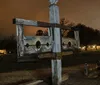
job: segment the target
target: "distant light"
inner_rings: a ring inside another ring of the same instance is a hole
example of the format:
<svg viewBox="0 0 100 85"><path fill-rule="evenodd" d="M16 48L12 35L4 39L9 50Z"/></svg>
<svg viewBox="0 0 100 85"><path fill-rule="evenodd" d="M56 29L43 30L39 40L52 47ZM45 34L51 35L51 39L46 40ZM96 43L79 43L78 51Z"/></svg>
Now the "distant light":
<svg viewBox="0 0 100 85"><path fill-rule="evenodd" d="M96 45L93 45L92 48L95 49L96 47Z"/></svg>
<svg viewBox="0 0 100 85"><path fill-rule="evenodd" d="M83 50L85 50L86 46L84 46L80 48Z"/></svg>
<svg viewBox="0 0 100 85"><path fill-rule="evenodd" d="M97 49L100 49L100 46L97 46Z"/></svg>
<svg viewBox="0 0 100 85"><path fill-rule="evenodd" d="M0 53L3 54L7 54L6 50L0 50Z"/></svg>
<svg viewBox="0 0 100 85"><path fill-rule="evenodd" d="M8 52L11 53L11 51Z"/></svg>
<svg viewBox="0 0 100 85"><path fill-rule="evenodd" d="M90 44L88 47L89 48L91 48Z"/></svg>

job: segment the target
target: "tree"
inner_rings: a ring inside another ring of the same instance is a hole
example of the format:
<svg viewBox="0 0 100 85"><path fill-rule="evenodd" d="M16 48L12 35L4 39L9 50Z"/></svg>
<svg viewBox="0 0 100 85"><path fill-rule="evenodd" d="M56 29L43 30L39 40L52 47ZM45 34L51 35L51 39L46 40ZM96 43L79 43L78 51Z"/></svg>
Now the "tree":
<svg viewBox="0 0 100 85"><path fill-rule="evenodd" d="M60 23L63 27L65 25L69 27L70 28L74 26L75 24L72 22L71 22L68 20L64 18L63 17L60 21ZM69 31L72 31L70 30L61 30L62 34L62 37L67 37ZM60 28L63 29L65 28Z"/></svg>
<svg viewBox="0 0 100 85"><path fill-rule="evenodd" d="M43 34L44 36L48 36L48 29L46 29Z"/></svg>
<svg viewBox="0 0 100 85"><path fill-rule="evenodd" d="M100 31L96 29L94 30L93 28L89 27L85 26L87 25L81 24L76 24L78 25L74 26L74 28L78 28L79 29L80 43L81 45L85 45L86 46L86 50L87 50L87 46L91 44L99 44L100 42L99 37L100 39ZM73 35L71 31L68 33L68 37L72 37Z"/></svg>
<svg viewBox="0 0 100 85"><path fill-rule="evenodd" d="M37 36L42 36L43 35L43 31L42 30L37 30L36 35Z"/></svg>
<svg viewBox="0 0 100 85"><path fill-rule="evenodd" d="M17 48L17 46L16 37L13 35L10 36L5 38L1 41L0 45L0 49L6 49L7 51L11 51L16 52Z"/></svg>

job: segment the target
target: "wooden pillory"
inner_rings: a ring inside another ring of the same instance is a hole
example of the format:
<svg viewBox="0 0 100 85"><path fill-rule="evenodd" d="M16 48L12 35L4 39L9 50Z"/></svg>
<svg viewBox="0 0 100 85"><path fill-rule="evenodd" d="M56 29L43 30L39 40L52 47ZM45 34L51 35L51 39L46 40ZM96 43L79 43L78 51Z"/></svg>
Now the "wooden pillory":
<svg viewBox="0 0 100 85"><path fill-rule="evenodd" d="M50 4L49 8L50 22L51 23L36 21L21 19L17 18L13 19L13 24L16 24L17 40L17 53L18 59L19 59L27 54L44 53L49 52L53 53L53 57L55 57L51 60L52 68L52 84L55 85L60 85L60 84L62 80L62 68L61 64L62 50L62 44L61 29L60 29L61 27L68 30L73 30L75 35L75 38L77 42L77 46L78 48L80 46L79 41L79 32L75 29L69 28L68 26L64 26L62 27L59 23L60 19L59 21L59 9L57 5L56 5L58 1L59 0L49 0ZM49 36L24 36L24 26L28 26L43 27L49 28L48 32L49 31L50 32ZM29 54L28 56L30 56Z"/></svg>

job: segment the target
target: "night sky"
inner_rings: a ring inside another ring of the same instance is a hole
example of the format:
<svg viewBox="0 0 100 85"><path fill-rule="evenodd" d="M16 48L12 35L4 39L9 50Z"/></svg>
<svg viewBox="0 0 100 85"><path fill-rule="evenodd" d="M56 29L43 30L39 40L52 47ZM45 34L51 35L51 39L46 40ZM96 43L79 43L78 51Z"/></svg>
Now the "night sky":
<svg viewBox="0 0 100 85"><path fill-rule="evenodd" d="M0 0L0 35L8 35L15 34L16 32L15 26L16 28L16 26L12 24L12 19L16 17L19 18L29 19L32 20L45 21L49 22L49 3L48 1L50 0ZM64 17L68 19L71 22L73 22L77 24L78 23L82 23L88 26L92 27L96 29L100 29L100 0L59 0L59 3L58 3L60 10L60 18L64 18ZM25 33L27 34L34 35L36 29L31 27L25 27Z"/></svg>

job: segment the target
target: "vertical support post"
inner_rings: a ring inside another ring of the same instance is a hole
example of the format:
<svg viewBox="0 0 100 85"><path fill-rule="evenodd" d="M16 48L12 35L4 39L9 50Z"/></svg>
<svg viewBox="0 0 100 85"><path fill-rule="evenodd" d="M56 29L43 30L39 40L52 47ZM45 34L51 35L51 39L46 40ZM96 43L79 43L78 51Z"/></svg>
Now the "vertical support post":
<svg viewBox="0 0 100 85"><path fill-rule="evenodd" d="M46 28L48 29L48 36L50 36L50 28Z"/></svg>
<svg viewBox="0 0 100 85"><path fill-rule="evenodd" d="M23 29L23 25L16 25L16 30L17 34L16 32L17 36L16 34L17 38L17 53L18 57L20 57L24 55L24 42Z"/></svg>
<svg viewBox="0 0 100 85"><path fill-rule="evenodd" d="M59 27L59 29L55 27L56 28L51 28L51 30L50 30L52 34L51 33L52 37L52 40L53 38L54 44L52 50L54 54L55 57L56 58L51 60L52 68L52 84L55 85L60 85L62 78L61 79L62 75L61 76L62 73L61 60L62 59L57 57L61 57L61 41L62 43L61 38L61 32L60 34L61 31ZM57 5L55 4L59 1L57 0L49 0L50 4L49 8L50 12L49 10L50 18L50 23L59 23L60 22L59 19L59 9Z"/></svg>
<svg viewBox="0 0 100 85"><path fill-rule="evenodd" d="M77 48L81 47L80 46L80 42L79 35L79 31L74 31L75 39L77 44Z"/></svg>
<svg viewBox="0 0 100 85"><path fill-rule="evenodd" d="M89 72L88 71L88 64L86 62L84 65L84 73L87 77L88 75Z"/></svg>

